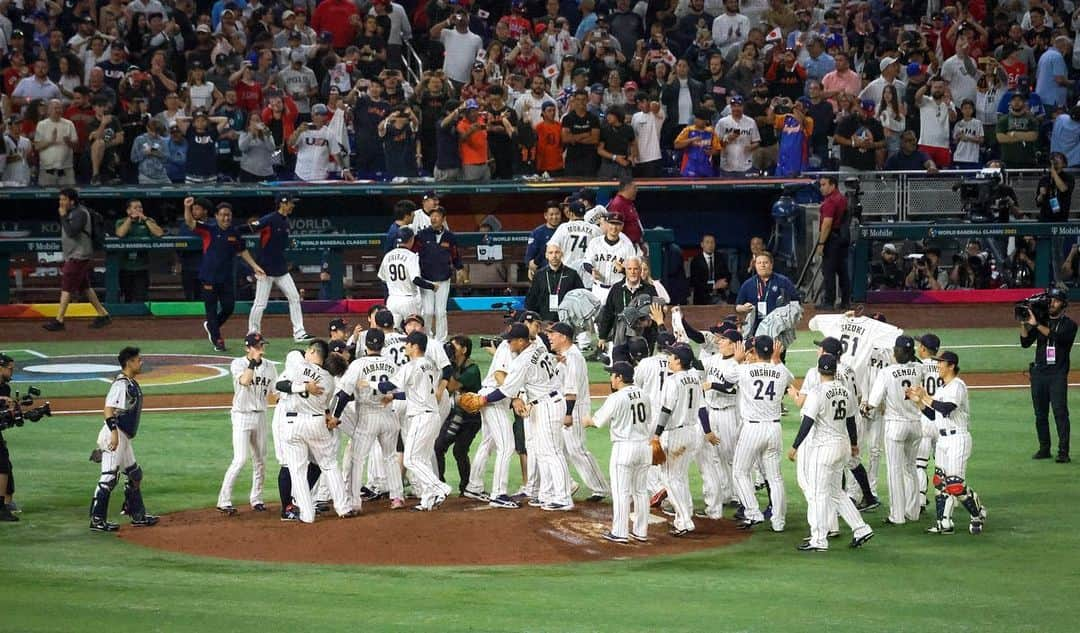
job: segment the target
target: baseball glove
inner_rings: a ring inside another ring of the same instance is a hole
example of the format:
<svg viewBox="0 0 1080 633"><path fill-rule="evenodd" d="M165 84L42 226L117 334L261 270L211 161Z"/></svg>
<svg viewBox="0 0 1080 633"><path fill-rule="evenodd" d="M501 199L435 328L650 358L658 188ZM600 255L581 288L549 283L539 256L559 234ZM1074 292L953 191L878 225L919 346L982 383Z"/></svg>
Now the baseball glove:
<svg viewBox="0 0 1080 633"><path fill-rule="evenodd" d="M658 438L655 437L650 440L650 445L652 452L652 465L662 465L666 460L666 456Z"/></svg>
<svg viewBox="0 0 1080 633"><path fill-rule="evenodd" d="M474 392L467 392L459 395L458 400L458 406L467 413L474 414L479 412L487 403L484 397Z"/></svg>

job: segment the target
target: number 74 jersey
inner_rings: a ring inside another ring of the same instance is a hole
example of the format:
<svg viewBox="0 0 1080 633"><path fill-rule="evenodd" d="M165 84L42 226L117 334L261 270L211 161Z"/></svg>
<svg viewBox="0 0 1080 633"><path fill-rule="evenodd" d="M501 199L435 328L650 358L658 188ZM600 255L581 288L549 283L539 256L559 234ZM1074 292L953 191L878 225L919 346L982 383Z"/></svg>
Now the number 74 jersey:
<svg viewBox="0 0 1080 633"><path fill-rule="evenodd" d="M737 384L739 417L744 421L751 420L760 422L777 421L781 418L781 409L782 399L788 387L793 382L794 377L788 368L781 364L760 362L733 366L725 370L724 381Z"/></svg>

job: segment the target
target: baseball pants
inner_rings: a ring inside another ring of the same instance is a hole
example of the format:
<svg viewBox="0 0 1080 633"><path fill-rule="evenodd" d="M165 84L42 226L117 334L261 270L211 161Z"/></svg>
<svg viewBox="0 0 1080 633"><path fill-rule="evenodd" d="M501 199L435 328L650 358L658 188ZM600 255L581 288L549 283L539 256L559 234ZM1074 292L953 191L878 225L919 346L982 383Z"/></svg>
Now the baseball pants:
<svg viewBox="0 0 1080 633"><path fill-rule="evenodd" d="M919 503L920 507L925 506L927 502L928 478L928 468L931 456L934 454L938 433L933 423L923 417L920 440L916 452L916 471Z"/></svg>
<svg viewBox="0 0 1080 633"><path fill-rule="evenodd" d="M420 289L422 314L432 336L439 341L446 341L448 335L447 312L447 306L451 284L449 280L438 281L438 286L436 290Z"/></svg>
<svg viewBox="0 0 1080 633"><path fill-rule="evenodd" d="M393 314L395 320L394 325L395 328L400 328L405 318L411 315L420 313L420 305L419 298L415 296L402 296L392 295L387 298L386 305L387 309Z"/></svg>
<svg viewBox="0 0 1080 633"><path fill-rule="evenodd" d="M273 277L266 276L257 278L256 288L254 301L249 314L248 327L248 333L261 332L261 323L263 315L267 306L272 286L276 285L288 301L290 317L294 339L304 336L306 332L304 326L300 295L291 274L286 274Z"/></svg>
<svg viewBox="0 0 1080 633"><path fill-rule="evenodd" d="M481 409L482 432L483 438L472 461L468 490L477 493L483 492L487 457L494 451L495 459L490 497L494 498L508 494L509 467L515 451L509 405L500 402L486 406Z"/></svg>
<svg viewBox="0 0 1080 633"><path fill-rule="evenodd" d="M896 524L902 524L909 520L917 520L919 516L919 506L917 476L915 460L921 434L921 421L886 418L884 422L889 496L889 520Z"/></svg>
<svg viewBox="0 0 1080 633"><path fill-rule="evenodd" d="M720 465L720 456L718 447L709 443L702 434L699 445L693 457L697 464L702 478L702 492L705 505L705 511L709 518L718 519L722 517L723 505L725 497L726 482L722 480Z"/></svg>
<svg viewBox="0 0 1080 633"><path fill-rule="evenodd" d="M110 493L118 482L120 471L128 478L125 488L125 502L131 518L140 517L145 514L140 489L142 473L136 461L130 438L122 431L118 431L118 441L115 449L109 450L108 446L111 439L111 430L103 423L97 439L97 445L102 454L100 475L91 504L91 516L106 520Z"/></svg>
<svg viewBox="0 0 1080 633"><path fill-rule="evenodd" d="M404 465L408 472L414 491L420 495L422 509L432 509L438 496L446 498L452 491L451 487L439 480L433 468L434 452L434 443L441 427L440 420L437 411L408 416L404 433Z"/></svg>
<svg viewBox="0 0 1080 633"><path fill-rule="evenodd" d="M850 444L843 441L834 441L823 444L807 446L804 442L805 451L800 449L797 462L806 462L805 479L806 486L804 490L807 502L807 518L810 528L810 546L828 549L828 532L832 528L838 513L852 530L854 538L859 538L872 531L862 518L851 499L842 489L843 474L851 454Z"/></svg>
<svg viewBox="0 0 1080 633"><path fill-rule="evenodd" d="M308 465L313 460L318 465L329 488L336 512L340 517L352 510L352 505L346 494L343 478L337 464L336 443L334 436L326 426L326 415L286 413L282 425L293 427L291 435L283 447L288 465L292 481L296 483L292 489L294 499L299 511L301 521L307 523L315 522L315 505L311 490L306 486Z"/></svg>
<svg viewBox="0 0 1080 633"><path fill-rule="evenodd" d="M250 457L252 461L252 483L249 496L250 505L263 504L263 491L265 478L266 426L266 411L256 412L231 412L232 432L233 458L224 476L217 503L218 507L232 507L232 491L239 473Z"/></svg>
<svg viewBox="0 0 1080 633"><path fill-rule="evenodd" d="M532 498L538 497L540 485L540 471L537 459L533 456L536 449L534 443L534 437L536 432L528 422L527 417L522 419L521 428L525 449L524 454L527 460L526 478L522 485L521 492Z"/></svg>
<svg viewBox="0 0 1080 633"><path fill-rule="evenodd" d="M324 503L332 498L327 478L320 474L315 484L312 488L312 493L317 504ZM341 453L341 434L337 428L329 431L333 438L333 445L332 452L335 460L340 464L339 456ZM344 474L341 479L345 481Z"/></svg>
<svg viewBox="0 0 1080 633"><path fill-rule="evenodd" d="M732 474L732 466L735 448L739 434L739 423L735 405L724 408L709 408L710 424L711 429L721 442L716 447L719 459L718 464L721 488L721 503L736 499Z"/></svg>
<svg viewBox="0 0 1080 633"><path fill-rule="evenodd" d="M572 464L582 481L591 491L593 495L608 496L610 488L595 457L591 453L586 446L586 431L581 421L583 417L589 414L588 405L575 407L572 418L574 423L570 427L562 426L563 440L567 461Z"/></svg>
<svg viewBox="0 0 1080 633"><path fill-rule="evenodd" d="M627 538L630 519L631 503L634 511L634 523L632 532L639 537L646 537L650 512L647 482L648 469L651 464L651 449L647 441L613 441L609 466L613 515L611 533L616 536Z"/></svg>
<svg viewBox="0 0 1080 633"><path fill-rule="evenodd" d="M971 455L973 444L971 435L965 428L951 435L940 436L936 442L935 461L935 466L943 472L945 477L958 477L966 481L966 464ZM951 522L952 514L956 504L956 497L946 494L944 521Z"/></svg>
<svg viewBox="0 0 1080 633"><path fill-rule="evenodd" d="M368 468L369 474L373 469L371 460L380 459L385 462L384 469L387 476L388 491L392 499L404 499L404 494L401 473L396 457L396 441L401 429L391 411L371 411L365 410L363 414L364 424L359 425L346 450L346 462L350 463L350 479L345 482L351 491L351 497L356 508L360 507L362 502L359 496L365 463L369 464ZM374 451L371 447L378 447L378 452Z"/></svg>
<svg viewBox="0 0 1080 633"><path fill-rule="evenodd" d="M526 437L529 459L529 478L532 480L534 469L539 483L537 497L541 503L573 507L573 500L570 494L570 476L565 454L562 422L565 412L564 399L560 396L544 398L534 404L525 420Z"/></svg>
<svg viewBox="0 0 1080 633"><path fill-rule="evenodd" d="M693 501L689 485L689 464L694 457L699 445L701 433L700 427L693 425L674 429L667 429L661 436L661 442L667 458L661 466L668 493L668 499L672 504L676 514L673 523L674 528L680 530L693 530L695 526L692 520L693 510Z"/></svg>
<svg viewBox="0 0 1080 633"><path fill-rule="evenodd" d="M765 480L769 487L770 501L772 508L772 526L774 531L782 531L785 526L786 502L784 486L780 468L780 453L782 441L782 431L779 422L766 421L760 422L746 421L740 433L735 452L733 467L733 476L740 503L745 507L744 513L747 520L762 522L764 517L756 498L751 472L759 463L764 471Z"/></svg>
<svg viewBox="0 0 1080 633"><path fill-rule="evenodd" d="M880 472L881 459L884 453L884 423L882 414L874 409L865 420L865 449L869 454L867 465L868 480L874 496L878 497L878 484Z"/></svg>

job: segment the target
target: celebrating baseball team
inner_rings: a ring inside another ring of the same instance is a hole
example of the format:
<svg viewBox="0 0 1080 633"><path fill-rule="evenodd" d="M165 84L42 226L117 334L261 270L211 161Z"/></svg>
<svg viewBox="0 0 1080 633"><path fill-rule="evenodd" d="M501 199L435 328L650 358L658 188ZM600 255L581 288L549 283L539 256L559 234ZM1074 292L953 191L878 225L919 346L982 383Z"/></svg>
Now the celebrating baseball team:
<svg viewBox="0 0 1080 633"><path fill-rule="evenodd" d="M233 489L242 470L251 461L250 509L264 513L268 425L277 461L280 520L312 524L318 516L358 517L364 503L387 503L391 510L436 512L454 490L445 482L445 454L453 447L463 497L508 512L526 505L548 512L573 512L579 478L591 504L611 498L612 522L601 538L620 545L649 541L651 507L671 516L669 535L682 538L695 532L695 520L721 520L728 505L740 530L766 524L777 533L787 529L786 489L781 470L783 397L799 408L801 423L786 456L796 462L797 482L806 499L809 535L797 548L809 552L827 551L842 519L851 531L850 548L860 548L876 534L862 516L877 508L882 455L885 459L889 508L885 525L919 521L928 504L928 479L935 491L927 533L952 534L957 503L968 513L970 534L983 531L987 512L964 475L972 450L968 394L957 357L932 333L911 337L880 314L818 314L808 326L820 334L817 359L798 387L785 362L785 336L764 334L767 319L797 303L790 280L773 272L771 255L760 252L754 262L758 274L738 293L758 300L735 303L737 313L701 331L691 325L678 307L668 308L654 295L637 302L643 261L622 232L624 216L602 214L584 249L584 266L606 306L618 303L620 324L604 358L611 393L594 413L583 342L605 345L605 324L565 318L547 323L537 311L518 310L499 339L480 339L493 358L484 375L472 358L473 340L449 335L442 315L438 335L429 331L422 289L443 304L455 253L447 247L443 282L422 278L415 249L416 227L442 239L446 230L440 207L419 228L414 211L399 212L379 273L387 288L386 302L370 308L366 323L350 328L341 318L329 322L329 340L313 339L304 329L295 287L283 264L292 199L282 198L278 210L250 227L265 232L258 259L248 256L224 206L210 222L203 218L210 201L185 200L187 224L204 239L201 279L207 299L207 333L215 349L225 349L220 327L233 311L224 272L241 256L259 277L259 302L264 308L272 283L285 290L298 349L288 352L280 368L264 357L268 342L260 332L262 309L252 313L242 355L231 362L234 396L231 411L233 458L220 485L216 508L234 516ZM140 486L143 475L132 448L142 407L140 350L126 347L117 358L122 370L109 391L95 458L101 461L101 474L92 499L90 528L103 532L119 529L108 521L109 498L122 470L127 479L123 510L134 526L153 526L159 519L145 511ZM608 428L612 444L607 476L585 442L587 427ZM697 506L689 475L693 463L701 473L703 504ZM510 494L510 466L518 454L523 486ZM494 456L492 478L486 482L487 460ZM481 439L470 461L471 444L478 434ZM564 298L551 294L552 309Z"/></svg>

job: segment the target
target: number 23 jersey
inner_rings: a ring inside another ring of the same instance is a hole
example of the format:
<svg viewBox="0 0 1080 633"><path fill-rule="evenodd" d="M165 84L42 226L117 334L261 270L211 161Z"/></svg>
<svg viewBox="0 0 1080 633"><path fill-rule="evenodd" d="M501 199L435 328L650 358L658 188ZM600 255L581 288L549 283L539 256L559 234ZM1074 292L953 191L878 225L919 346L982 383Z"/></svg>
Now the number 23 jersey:
<svg viewBox="0 0 1080 633"><path fill-rule="evenodd" d="M526 401L534 401L544 397L553 392L561 392L562 381L557 360L543 345L534 342L511 361L507 377L500 388L501 392L509 396L523 392Z"/></svg>
<svg viewBox="0 0 1080 633"><path fill-rule="evenodd" d="M740 418L745 421L750 420L762 422L777 421L781 418L781 403L788 386L793 382L794 378L789 369L781 364L759 362L748 364L742 364L726 369L724 375L724 380L729 383L736 383L738 394L738 409Z"/></svg>

